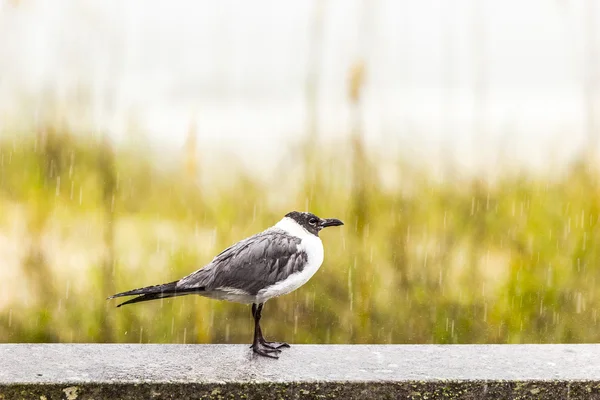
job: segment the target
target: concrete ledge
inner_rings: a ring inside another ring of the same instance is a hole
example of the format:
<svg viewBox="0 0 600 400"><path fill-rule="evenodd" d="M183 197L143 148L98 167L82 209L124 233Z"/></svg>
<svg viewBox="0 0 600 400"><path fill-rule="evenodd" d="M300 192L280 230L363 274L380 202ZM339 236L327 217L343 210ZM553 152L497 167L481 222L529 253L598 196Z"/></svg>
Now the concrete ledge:
<svg viewBox="0 0 600 400"><path fill-rule="evenodd" d="M254 357L246 345L136 345L0 344L0 399L149 399L200 398L246 399L319 398L498 399L562 399L600 399L600 345L459 345L445 346L423 345L296 345L282 353L279 360Z"/></svg>

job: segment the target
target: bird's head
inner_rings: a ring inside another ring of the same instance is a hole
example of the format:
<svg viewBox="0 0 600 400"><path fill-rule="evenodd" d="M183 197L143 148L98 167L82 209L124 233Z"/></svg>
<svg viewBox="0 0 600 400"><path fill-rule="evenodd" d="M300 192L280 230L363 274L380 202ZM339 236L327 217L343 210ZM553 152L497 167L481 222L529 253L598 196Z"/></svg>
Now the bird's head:
<svg viewBox="0 0 600 400"><path fill-rule="evenodd" d="M303 212L293 211L289 213L284 217L290 218L307 231L317 236L320 230L327 227L344 225L341 220L332 218L328 219L319 218L319 217L313 214L308 212Z"/></svg>

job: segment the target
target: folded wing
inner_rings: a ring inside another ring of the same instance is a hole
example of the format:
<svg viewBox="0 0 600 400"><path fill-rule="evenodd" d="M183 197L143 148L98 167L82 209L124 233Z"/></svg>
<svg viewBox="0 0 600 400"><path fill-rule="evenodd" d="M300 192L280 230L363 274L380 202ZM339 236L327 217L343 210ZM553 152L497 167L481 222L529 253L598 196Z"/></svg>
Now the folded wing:
<svg viewBox="0 0 600 400"><path fill-rule="evenodd" d="M302 271L307 262L307 255L301 246L301 240L278 229L270 229L235 244L224 251L214 258L212 262L205 267L178 281L177 290L192 290L200 287L207 292L225 290L238 290L251 295L256 295L260 290L286 279L289 275Z"/></svg>

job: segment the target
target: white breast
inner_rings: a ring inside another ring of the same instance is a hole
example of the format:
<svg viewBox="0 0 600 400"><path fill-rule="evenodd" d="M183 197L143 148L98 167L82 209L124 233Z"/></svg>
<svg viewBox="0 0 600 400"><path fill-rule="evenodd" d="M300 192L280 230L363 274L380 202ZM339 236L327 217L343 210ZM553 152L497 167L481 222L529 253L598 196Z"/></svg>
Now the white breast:
<svg viewBox="0 0 600 400"><path fill-rule="evenodd" d="M289 293L303 285L315 274L322 264L324 257L324 251L321 239L307 231L293 220L286 217L274 226L280 229L284 230L288 233L301 239L300 250L306 251L307 257L307 263L302 271L292 274L286 279L274 285L260 291L257 296L257 302L263 302L273 297Z"/></svg>

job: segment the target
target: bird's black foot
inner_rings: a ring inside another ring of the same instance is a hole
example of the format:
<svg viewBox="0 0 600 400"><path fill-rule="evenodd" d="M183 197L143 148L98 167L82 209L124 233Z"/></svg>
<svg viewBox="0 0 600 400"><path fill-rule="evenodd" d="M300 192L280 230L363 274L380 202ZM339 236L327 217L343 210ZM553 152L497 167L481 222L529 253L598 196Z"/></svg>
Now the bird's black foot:
<svg viewBox="0 0 600 400"><path fill-rule="evenodd" d="M284 342L270 342L263 339L259 343L265 347L273 349L290 348L290 346L288 343Z"/></svg>
<svg viewBox="0 0 600 400"><path fill-rule="evenodd" d="M262 356L277 359L279 358L277 354L281 352L281 350L275 348L271 348L263 345L259 343L254 343L256 344L251 345L251 347L254 353L259 355Z"/></svg>

